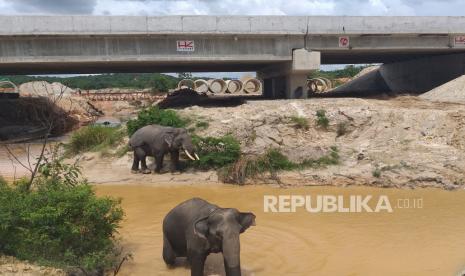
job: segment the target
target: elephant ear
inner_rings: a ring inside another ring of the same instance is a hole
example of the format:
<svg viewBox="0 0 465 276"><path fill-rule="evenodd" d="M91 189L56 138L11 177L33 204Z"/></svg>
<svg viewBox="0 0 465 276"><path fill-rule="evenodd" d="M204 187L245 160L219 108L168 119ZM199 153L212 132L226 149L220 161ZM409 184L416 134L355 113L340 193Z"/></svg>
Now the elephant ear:
<svg viewBox="0 0 465 276"><path fill-rule="evenodd" d="M209 216L202 218L194 222L194 234L199 237L203 239L207 239L207 237L206 237L209 230L208 220Z"/></svg>
<svg viewBox="0 0 465 276"><path fill-rule="evenodd" d="M163 136L164 141L167 143L170 148L171 148L172 145L174 141L175 135L172 133L168 133Z"/></svg>
<svg viewBox="0 0 465 276"><path fill-rule="evenodd" d="M239 223L240 223L242 227L240 231L240 233L242 233L251 226L255 226L256 225L255 220L256 216L252 213L249 212L245 213L241 213L243 212L239 213Z"/></svg>

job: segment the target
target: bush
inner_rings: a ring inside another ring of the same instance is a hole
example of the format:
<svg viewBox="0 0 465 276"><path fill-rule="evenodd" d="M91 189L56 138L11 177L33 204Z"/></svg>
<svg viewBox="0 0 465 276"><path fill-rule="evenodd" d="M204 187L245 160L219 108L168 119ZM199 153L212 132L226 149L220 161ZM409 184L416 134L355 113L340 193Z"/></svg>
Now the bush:
<svg viewBox="0 0 465 276"><path fill-rule="evenodd" d="M309 129L309 125L308 120L304 117L296 116L294 116L290 118L293 123L295 124L295 128L307 130Z"/></svg>
<svg viewBox="0 0 465 276"><path fill-rule="evenodd" d="M86 126L80 129L73 133L70 139L70 142L65 146L67 153L73 154L77 154L82 152L103 150L116 145L121 142L124 135L123 131L119 128L94 125L96 126Z"/></svg>
<svg viewBox="0 0 465 276"><path fill-rule="evenodd" d="M187 125L188 121L179 117L177 113L173 110L160 109L157 107L151 107L141 110L138 114L138 118L127 121L127 131L129 136L130 136L139 129L147 125L156 124L165 126L178 127L184 127Z"/></svg>
<svg viewBox="0 0 465 276"><path fill-rule="evenodd" d="M196 122L195 126L197 127L195 128L207 129L209 127L209 123L205 121L198 121L199 122Z"/></svg>
<svg viewBox="0 0 465 276"><path fill-rule="evenodd" d="M205 137L193 136L192 139L194 144L198 150L200 160L194 162L193 164L198 168L202 169L219 168L232 163L238 160L241 153L240 148L240 144L233 136L227 135L219 138L211 137Z"/></svg>
<svg viewBox="0 0 465 276"><path fill-rule="evenodd" d="M117 262L115 235L123 216L119 200L108 198L98 198L90 186L85 181L77 179L79 175L72 167L65 166L57 161L40 167L42 175L35 180L34 190L24 189L25 185L21 181L9 186L4 184L0 184L0 254L5 254L44 265L66 268L79 267L87 271L104 271L114 266ZM71 176L75 181L65 180Z"/></svg>
<svg viewBox="0 0 465 276"><path fill-rule="evenodd" d="M219 177L222 181L227 183L244 184L247 178L253 178L268 172L272 178L276 178L276 174L278 171L287 170L303 169L311 167L315 168L330 165L335 165L339 163L339 155L336 147L331 147L330 151L328 154L317 159L306 159L300 163L296 163L289 160L288 157L283 154L277 149L270 149L263 155L256 157L251 157L247 156L240 159L233 164L226 166L219 171Z"/></svg>
<svg viewBox="0 0 465 276"><path fill-rule="evenodd" d="M329 125L329 120L326 116L326 111L324 110L317 110L316 114L317 120L317 125L325 129L327 129Z"/></svg>
<svg viewBox="0 0 465 276"><path fill-rule="evenodd" d="M339 122L337 125L336 134L337 132L337 137L338 137L342 136L346 134L348 130L348 126L347 122Z"/></svg>
<svg viewBox="0 0 465 276"><path fill-rule="evenodd" d="M381 176L381 169L377 167L372 171L372 173L373 177L380 178Z"/></svg>

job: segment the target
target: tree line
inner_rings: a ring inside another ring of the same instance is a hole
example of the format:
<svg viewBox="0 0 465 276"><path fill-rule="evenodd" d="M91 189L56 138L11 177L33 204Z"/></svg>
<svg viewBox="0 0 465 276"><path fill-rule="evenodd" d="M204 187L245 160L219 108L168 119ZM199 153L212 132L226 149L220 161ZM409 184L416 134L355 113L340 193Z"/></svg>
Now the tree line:
<svg viewBox="0 0 465 276"><path fill-rule="evenodd" d="M64 77L52 76L39 76L17 75L12 75L0 76L0 79L7 79L13 82L17 85L28 82L35 81L59 82L73 89L79 88L84 90L110 88L127 88L142 89L149 88L155 91L168 91L168 90L176 87L179 80L177 77L156 73L114 73L112 74L84 75Z"/></svg>

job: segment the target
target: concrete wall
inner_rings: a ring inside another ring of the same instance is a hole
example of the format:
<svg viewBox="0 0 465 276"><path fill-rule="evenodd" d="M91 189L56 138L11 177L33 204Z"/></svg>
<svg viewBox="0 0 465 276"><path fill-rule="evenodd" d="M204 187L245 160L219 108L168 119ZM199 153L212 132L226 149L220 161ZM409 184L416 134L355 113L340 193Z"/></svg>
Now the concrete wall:
<svg viewBox="0 0 465 276"><path fill-rule="evenodd" d="M450 55L434 56L424 58L382 65L379 70L381 75L392 92L413 92L418 93L428 91L453 79L464 74L465 74L465 54L454 54Z"/></svg>
<svg viewBox="0 0 465 276"><path fill-rule="evenodd" d="M465 17L383 17L331 16L161 16L157 17L135 16L0 16L0 35L90 35L113 34L176 34L180 33L225 34L287 34L291 35L314 34L340 34L353 35L376 34L464 34Z"/></svg>
<svg viewBox="0 0 465 276"><path fill-rule="evenodd" d="M375 70L361 77L347 83L333 90L334 93L340 94L349 92L359 94L386 92L405 93L421 93L426 92L451 80L465 74L465 54L452 54L448 55L434 56L386 64L382 65L378 70Z"/></svg>

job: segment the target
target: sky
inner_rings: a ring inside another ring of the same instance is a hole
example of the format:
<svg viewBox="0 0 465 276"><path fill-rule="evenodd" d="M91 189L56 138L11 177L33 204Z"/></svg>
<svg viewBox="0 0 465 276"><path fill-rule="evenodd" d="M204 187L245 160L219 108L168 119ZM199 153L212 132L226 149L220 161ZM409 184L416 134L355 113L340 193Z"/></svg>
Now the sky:
<svg viewBox="0 0 465 276"><path fill-rule="evenodd" d="M100 15L364 15L419 15L465 15L465 0L0 0L0 15L16 15L20 14L31 15L85 14Z"/></svg>

